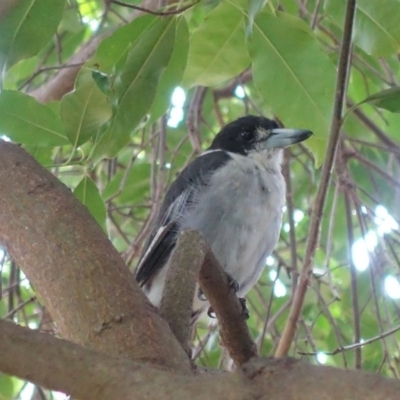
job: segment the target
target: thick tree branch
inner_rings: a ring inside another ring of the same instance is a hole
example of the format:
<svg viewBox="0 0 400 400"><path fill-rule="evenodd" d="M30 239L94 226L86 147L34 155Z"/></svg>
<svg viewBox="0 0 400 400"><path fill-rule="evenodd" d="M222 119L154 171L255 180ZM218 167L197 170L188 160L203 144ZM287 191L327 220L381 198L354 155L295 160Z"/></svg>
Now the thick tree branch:
<svg viewBox="0 0 400 400"><path fill-rule="evenodd" d="M112 357L86 349L66 341L55 338L49 335L17 326L9 322L0 321L0 371L32 382L47 388L68 393L75 397L87 400L112 400L117 399L146 400L188 400L218 399L229 400L258 399L279 400L344 400L348 399L381 400L396 399L400 390L399 380L386 379L374 374L340 370L329 367L313 366L294 359L269 360L257 359L245 365L235 373L214 375L184 376L168 372L122 358Z"/></svg>
<svg viewBox="0 0 400 400"><path fill-rule="evenodd" d="M351 62L351 44L354 18L356 6L356 0L347 0L347 5L339 62L337 77L334 106L328 145L321 175L320 184L313 209L303 268L300 274L289 316L277 349L275 354L278 358L287 355L289 349L296 331L297 322L299 318L312 271L314 255L319 243L319 236L322 217L330 181L338 144L342 122L343 108L345 104L347 80L350 62Z"/></svg>
<svg viewBox="0 0 400 400"><path fill-rule="evenodd" d="M172 334L167 324L159 315L156 309L149 304L118 253L86 209L67 188L20 147L0 140L0 231L0 242L26 274L43 300L63 337L87 347L111 354L119 354L137 360L147 360L182 372L189 371L189 361L185 353Z"/></svg>

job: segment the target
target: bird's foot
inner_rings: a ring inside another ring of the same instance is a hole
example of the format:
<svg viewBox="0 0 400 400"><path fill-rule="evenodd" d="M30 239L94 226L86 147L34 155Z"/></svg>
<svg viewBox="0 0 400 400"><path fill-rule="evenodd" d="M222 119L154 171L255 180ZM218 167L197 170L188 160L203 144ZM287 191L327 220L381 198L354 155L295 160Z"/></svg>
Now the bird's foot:
<svg viewBox="0 0 400 400"><path fill-rule="evenodd" d="M246 299L244 298L239 298L240 303L242 307L242 313L246 320L249 319L250 315L249 309L248 308L246 304Z"/></svg>
<svg viewBox="0 0 400 400"><path fill-rule="evenodd" d="M233 289L235 293L237 293L239 289L239 285L237 281L229 274L227 273L228 282L228 286L232 289ZM200 301L207 301L207 299L204 293L200 287L198 289L197 296Z"/></svg>
<svg viewBox="0 0 400 400"><path fill-rule="evenodd" d="M250 314L249 310L246 304L246 299L244 298L239 298L240 303L242 308L242 315L244 316L245 320L249 319L250 315ZM211 318L216 318L216 315L212 307L211 306L208 308L207 315Z"/></svg>
<svg viewBox="0 0 400 400"><path fill-rule="evenodd" d="M237 281L228 273L227 274L228 280L228 284L230 288L234 290L234 291L236 294L239 290L239 285Z"/></svg>

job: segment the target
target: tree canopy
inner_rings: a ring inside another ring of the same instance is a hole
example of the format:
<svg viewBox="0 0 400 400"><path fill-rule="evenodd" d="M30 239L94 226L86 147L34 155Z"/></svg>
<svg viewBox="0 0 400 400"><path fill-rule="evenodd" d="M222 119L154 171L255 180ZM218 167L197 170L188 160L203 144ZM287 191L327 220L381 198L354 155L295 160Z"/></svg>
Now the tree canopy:
<svg viewBox="0 0 400 400"><path fill-rule="evenodd" d="M147 304L131 276L166 189L180 171L209 145L222 126L243 115L252 114L274 118L284 127L309 129L315 134L308 141L286 150L282 168L287 184L285 215L280 240L257 285L247 297L251 316L246 324L261 356L290 356L306 360L312 364L366 371L388 378L399 377L400 221L400 85L400 0L224 0L168 2L159 0L2 0L0 7L0 65L2 70L0 100L0 318L68 340L92 351L125 357L126 363L147 361L183 375L191 368L185 352L172 335L165 320ZM0 399L33 399L58 398L50 389L67 390L74 382L37 379L0 363ZM219 344L218 321L203 317L197 325L190 351L196 365L234 371L234 357ZM6 333L19 335L5 324L0 349L16 345L5 340ZM21 333L21 346L46 339ZM32 353L11 353L29 360L43 349L32 345ZM60 354L65 369L53 367L55 376L68 375L68 366ZM65 354L78 355L80 351L69 343ZM125 388L123 379L114 381L110 388ZM57 342L48 342L49 354L57 347ZM84 366L96 365L97 354ZM168 386L167 374L159 379ZM97 398L88 387L88 398ZM224 378L234 391L234 382Z"/></svg>

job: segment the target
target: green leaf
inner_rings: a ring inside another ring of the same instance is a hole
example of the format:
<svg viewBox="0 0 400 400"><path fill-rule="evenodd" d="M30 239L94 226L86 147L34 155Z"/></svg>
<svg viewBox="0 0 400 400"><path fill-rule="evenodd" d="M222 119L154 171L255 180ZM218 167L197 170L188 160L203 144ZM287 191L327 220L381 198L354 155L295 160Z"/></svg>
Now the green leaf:
<svg viewBox="0 0 400 400"><path fill-rule="evenodd" d="M81 145L98 132L99 128L111 118L112 113L105 94L101 91L92 78L91 70L82 69L79 74L76 82L76 86L74 91L64 96L61 102L61 107L60 112L62 121L67 135L71 142L76 147Z"/></svg>
<svg viewBox="0 0 400 400"><path fill-rule="evenodd" d="M113 177L106 187L103 193L103 197L107 200L117 195L116 201L118 205L131 205L135 203L143 202L143 199L149 196L149 179L151 172L151 165L148 163L141 163L137 164L134 164L125 177L125 171L118 171ZM123 180L126 182L122 185Z"/></svg>
<svg viewBox="0 0 400 400"><path fill-rule="evenodd" d="M396 0L357 0L357 5L354 30L354 42L367 53L383 57L400 52L400 25L399 21L400 9L400 3ZM342 27L344 18L346 1L342 0L326 0L324 6L326 11L338 25Z"/></svg>
<svg viewBox="0 0 400 400"><path fill-rule="evenodd" d="M111 83L109 77L105 74L99 71L93 70L92 71L92 77L94 81L99 88L104 94L109 95L111 94Z"/></svg>
<svg viewBox="0 0 400 400"><path fill-rule="evenodd" d="M394 87L374 94L368 97L357 105L365 104L363 103L368 103L380 108L387 110L394 113L400 113L400 87Z"/></svg>
<svg viewBox="0 0 400 400"><path fill-rule="evenodd" d="M236 76L249 66L250 61L245 40L245 22L243 14L238 8L227 2L223 2L210 12L203 23L194 32L191 37L187 68L185 73L183 85L189 88L197 85L212 86L232 78Z"/></svg>
<svg viewBox="0 0 400 400"><path fill-rule="evenodd" d="M328 134L334 96L335 68L328 56L322 50L305 23L292 17L283 15L275 16L263 13L256 17L249 48L253 63L253 76L255 85L259 90L261 95L270 107L273 113L277 116L289 127L307 128L313 131L315 136L305 144L313 150L318 165L323 155Z"/></svg>
<svg viewBox="0 0 400 400"><path fill-rule="evenodd" d="M189 34L187 24L185 18L180 18L177 25L177 28L174 47L169 64L162 74L155 98L150 111L150 123L155 121L163 115L170 104L172 93L177 86L181 84L186 65L189 46Z"/></svg>
<svg viewBox="0 0 400 400"><path fill-rule="evenodd" d="M137 42L127 55L126 63L116 71L111 102L113 110L113 117L105 132L101 137L95 148L92 156L95 162L99 160L104 156L113 158L128 142L131 134L148 112L154 99L160 77L164 69L168 64L171 56L175 40L176 18L164 18L158 20Z"/></svg>
<svg viewBox="0 0 400 400"><path fill-rule="evenodd" d="M69 143L64 131L59 117L53 112L49 106L39 103L32 97L19 92L4 90L0 95L0 133L7 136L14 141L22 144L34 146L54 146L63 145Z"/></svg>
<svg viewBox="0 0 400 400"><path fill-rule="evenodd" d="M89 211L96 221L107 235L106 220L106 207L97 187L93 181L89 177L85 176L80 182L77 186L73 192L80 202L87 207Z"/></svg>
<svg viewBox="0 0 400 400"><path fill-rule="evenodd" d="M36 56L31 58L19 61L12 66L7 71L4 75L3 82L3 89L16 90L21 86L22 82L30 77L38 68L39 60L38 56Z"/></svg>
<svg viewBox="0 0 400 400"><path fill-rule="evenodd" d="M122 59L123 59L131 48L147 31L152 25L158 21L157 17L150 15L144 15L125 25L117 30L110 36L102 41L98 47L95 54L85 65L89 67L109 75L113 71L113 67Z"/></svg>
<svg viewBox="0 0 400 400"><path fill-rule="evenodd" d="M252 33L252 31L254 20L256 16L263 8L267 2L269 0L249 0L249 3L247 21L246 32L248 35Z"/></svg>
<svg viewBox="0 0 400 400"><path fill-rule="evenodd" d="M5 14L0 20L0 66L5 66L6 69L18 61L22 59L31 57L37 54L51 39L57 28L62 16L65 4L65 0L21 0L7 10Z"/></svg>

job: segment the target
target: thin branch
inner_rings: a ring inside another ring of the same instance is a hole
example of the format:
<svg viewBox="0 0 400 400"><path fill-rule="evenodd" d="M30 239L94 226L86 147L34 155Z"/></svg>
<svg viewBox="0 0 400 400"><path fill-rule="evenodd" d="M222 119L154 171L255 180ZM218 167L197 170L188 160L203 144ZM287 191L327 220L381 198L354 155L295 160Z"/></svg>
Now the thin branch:
<svg viewBox="0 0 400 400"><path fill-rule="evenodd" d="M189 133L189 138L193 148L198 155L202 152L201 141L200 129L201 115L201 110L205 97L207 89L206 87L198 86L195 91L189 106L188 114L187 119L187 125Z"/></svg>
<svg viewBox="0 0 400 400"><path fill-rule="evenodd" d="M336 349L332 351L326 352L324 352L324 354L329 355L335 355L339 353L348 351L362 348L364 346L368 345L392 335L397 332L400 331L400 326L398 326L388 331L369 339L365 340L361 342L354 343L350 345L339 347ZM310 353L303 352L299 352L299 354L304 355L315 355L318 353L314 352Z"/></svg>
<svg viewBox="0 0 400 400"><path fill-rule="evenodd" d="M318 246L320 227L327 194L339 139L345 102L346 87L347 79L351 57L351 42L356 4L356 0L348 0L347 5L339 62L332 122L331 125L328 145L325 160L321 175L321 183L318 191L313 210L307 244L303 267L299 279L290 313L275 355L281 357L287 354L296 331L296 327L303 305L305 296L311 275L315 252Z"/></svg>
<svg viewBox="0 0 400 400"><path fill-rule="evenodd" d="M348 257L350 265L351 286L352 304L353 317L354 335L354 342L361 342L360 310L359 303L358 284L357 273L355 265L353 261L352 252L352 246L354 242L354 238L352 216L349 194L346 190L343 195L344 197L346 216L347 225L348 247ZM356 348L355 361L354 359L355 365L354 364L355 369L361 369L362 359L361 348Z"/></svg>
<svg viewBox="0 0 400 400"><path fill-rule="evenodd" d="M196 5L200 0L198 0L186 6L176 10L170 11L156 11L135 5L127 3L117 0L107 0L108 3L112 3L118 5L129 8L149 14L157 16L164 16L175 15L180 14Z"/></svg>

